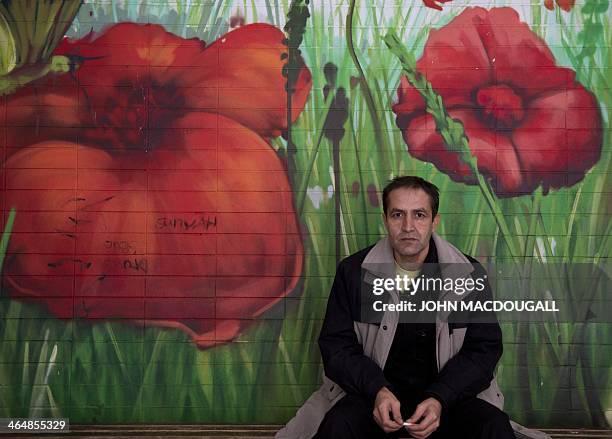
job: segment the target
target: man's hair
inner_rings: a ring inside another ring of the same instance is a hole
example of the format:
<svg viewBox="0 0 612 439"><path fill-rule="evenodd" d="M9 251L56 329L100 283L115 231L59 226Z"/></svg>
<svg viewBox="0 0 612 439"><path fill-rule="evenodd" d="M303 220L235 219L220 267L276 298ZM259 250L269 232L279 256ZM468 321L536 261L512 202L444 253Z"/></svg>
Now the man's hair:
<svg viewBox="0 0 612 439"><path fill-rule="evenodd" d="M389 194L394 190L399 188L416 189L421 189L429 195L432 212L432 219L437 215L439 207L439 190L437 186L417 176L399 176L392 179L386 186L383 191L383 210L386 217L387 214Z"/></svg>

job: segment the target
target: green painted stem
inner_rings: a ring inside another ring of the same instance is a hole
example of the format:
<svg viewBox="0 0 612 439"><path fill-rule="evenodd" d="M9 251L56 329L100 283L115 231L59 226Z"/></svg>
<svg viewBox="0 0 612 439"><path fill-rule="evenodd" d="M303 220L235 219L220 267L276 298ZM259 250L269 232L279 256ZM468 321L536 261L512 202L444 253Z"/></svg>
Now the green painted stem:
<svg viewBox="0 0 612 439"><path fill-rule="evenodd" d="M0 77L0 96L12 94L18 89L49 74L60 74L67 73L77 65L65 56L54 56L47 62L38 64L24 68L18 69L5 76Z"/></svg>
<svg viewBox="0 0 612 439"><path fill-rule="evenodd" d="M16 209L11 207L7 220L2 236L0 240L0 270L1 270L10 238L12 231L16 214Z"/></svg>
<svg viewBox="0 0 612 439"><path fill-rule="evenodd" d="M359 84L364 96L365 101L373 124L375 138L377 145L380 149L383 162L385 166L384 173L389 173L393 168L389 156L389 149L382 132L382 128L373 94L367 82L364 71L360 63L355 50L353 38L353 20L355 9L355 0L349 0L349 8L346 20L346 36L347 48L354 65L359 73Z"/></svg>
<svg viewBox="0 0 612 439"><path fill-rule="evenodd" d="M331 92L325 100L324 107L323 117L321 117L319 125L317 127L317 140L307 166L305 168L305 174L297 194L297 201L296 206L298 215L301 217L303 213L308 186L317 156L318 155L323 137L323 128L326 120L329 114L331 104L333 100L333 95Z"/></svg>

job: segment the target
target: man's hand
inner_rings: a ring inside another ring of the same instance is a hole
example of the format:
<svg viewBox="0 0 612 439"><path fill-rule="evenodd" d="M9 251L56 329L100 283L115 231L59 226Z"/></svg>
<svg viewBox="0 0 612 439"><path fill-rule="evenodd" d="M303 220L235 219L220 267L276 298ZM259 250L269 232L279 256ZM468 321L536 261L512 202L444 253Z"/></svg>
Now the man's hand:
<svg viewBox="0 0 612 439"><path fill-rule="evenodd" d="M387 387L383 387L377 394L374 406L373 416L378 425L387 433L393 432L399 430L403 425L400 409L400 402L395 396ZM392 418L390 417L390 413L392 414Z"/></svg>
<svg viewBox="0 0 612 439"><path fill-rule="evenodd" d="M430 435L439 427L442 407L438 400L430 397L419 404L416 408L412 416L405 421L414 424L406 427L406 428L413 438L422 439L426 438Z"/></svg>

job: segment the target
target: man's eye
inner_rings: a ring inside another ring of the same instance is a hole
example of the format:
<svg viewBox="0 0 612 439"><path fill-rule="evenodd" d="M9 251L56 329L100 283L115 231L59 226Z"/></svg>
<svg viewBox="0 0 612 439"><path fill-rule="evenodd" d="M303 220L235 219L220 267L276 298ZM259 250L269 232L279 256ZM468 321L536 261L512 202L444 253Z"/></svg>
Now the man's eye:
<svg viewBox="0 0 612 439"><path fill-rule="evenodd" d="M426 214L422 212L417 212L416 215L417 218L425 218L426 216Z"/></svg>
<svg viewBox="0 0 612 439"><path fill-rule="evenodd" d="M393 218L400 218L402 215L402 213L400 212L394 212L392 215Z"/></svg>

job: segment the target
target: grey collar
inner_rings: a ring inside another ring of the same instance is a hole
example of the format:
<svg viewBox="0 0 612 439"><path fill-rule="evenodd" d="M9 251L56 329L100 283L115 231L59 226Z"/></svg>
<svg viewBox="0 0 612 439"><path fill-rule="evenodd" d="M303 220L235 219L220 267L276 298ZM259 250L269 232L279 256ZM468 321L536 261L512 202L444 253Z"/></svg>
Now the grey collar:
<svg viewBox="0 0 612 439"><path fill-rule="evenodd" d="M369 283L375 277L395 277L395 262L388 236L379 240L368 253L362 264L362 268L367 272L364 280ZM455 277L468 276L474 269L471 263L462 252L435 233L432 236L436 247L439 263L442 264L442 273L443 277Z"/></svg>

